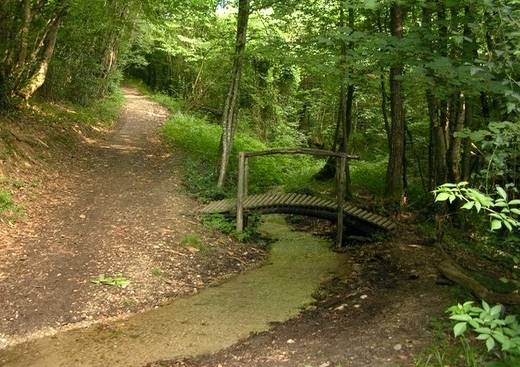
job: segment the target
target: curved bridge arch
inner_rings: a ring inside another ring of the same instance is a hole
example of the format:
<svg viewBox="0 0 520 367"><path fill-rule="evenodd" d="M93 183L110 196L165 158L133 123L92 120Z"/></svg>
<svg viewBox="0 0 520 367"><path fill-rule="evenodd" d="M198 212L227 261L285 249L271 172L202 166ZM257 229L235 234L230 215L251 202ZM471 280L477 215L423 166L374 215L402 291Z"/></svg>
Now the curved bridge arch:
<svg viewBox="0 0 520 367"><path fill-rule="evenodd" d="M202 209L203 213L209 214L218 213L236 213L237 223L237 231L242 231L244 224L244 212L299 214L329 219L337 219L337 233L336 240L337 246L341 246L343 233L344 219L356 221L372 227L380 228L386 230L391 230L395 228L395 224L389 219L353 206L344 202L346 177L345 172L347 160L358 159L360 157L348 155L344 153L317 149L301 148L282 148L261 151L239 152L239 166L237 198L212 202ZM312 195L276 193L248 196L248 160L253 157L281 155L294 155L301 154L336 158L336 200L320 198Z"/></svg>

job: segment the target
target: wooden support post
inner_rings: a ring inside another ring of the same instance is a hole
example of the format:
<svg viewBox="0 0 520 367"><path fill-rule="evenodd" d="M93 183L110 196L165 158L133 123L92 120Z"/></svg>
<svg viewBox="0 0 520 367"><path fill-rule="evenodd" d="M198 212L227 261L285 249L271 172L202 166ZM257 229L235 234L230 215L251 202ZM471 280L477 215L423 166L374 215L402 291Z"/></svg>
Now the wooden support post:
<svg viewBox="0 0 520 367"><path fill-rule="evenodd" d="M244 207L243 209L246 185L245 181L246 175L246 157L244 152L239 152L239 160L238 183L237 201L236 216L236 229L239 233L243 231L244 225Z"/></svg>
<svg viewBox="0 0 520 367"><path fill-rule="evenodd" d="M338 248L342 246L343 239L344 219L344 200L345 196L346 176L346 162L347 158L346 155L336 159L336 174L337 196L337 230L336 245Z"/></svg>
<svg viewBox="0 0 520 367"><path fill-rule="evenodd" d="M244 165L244 200L248 195L248 185L249 167L249 159L246 155Z"/></svg>

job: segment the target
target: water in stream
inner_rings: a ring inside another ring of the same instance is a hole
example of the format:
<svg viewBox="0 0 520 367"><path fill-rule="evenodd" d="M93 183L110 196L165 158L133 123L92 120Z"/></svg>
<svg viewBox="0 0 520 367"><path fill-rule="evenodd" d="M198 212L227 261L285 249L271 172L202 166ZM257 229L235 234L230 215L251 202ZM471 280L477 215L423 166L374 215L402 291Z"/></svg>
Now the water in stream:
<svg viewBox="0 0 520 367"><path fill-rule="evenodd" d="M312 302L312 295L323 281L348 272L349 266L345 256L336 254L328 249L329 243L305 233L291 231L280 216L271 216L265 221L260 230L278 240L273 243L270 258L264 266L239 275L218 286L205 289L194 296L177 300L165 306L111 324L95 325L87 328L63 332L51 337L42 338L0 351L0 366L11 367L77 367L81 366L118 367L142 366L149 362L215 352L231 345L253 332L267 331L271 322L285 321L297 315L303 306Z"/></svg>

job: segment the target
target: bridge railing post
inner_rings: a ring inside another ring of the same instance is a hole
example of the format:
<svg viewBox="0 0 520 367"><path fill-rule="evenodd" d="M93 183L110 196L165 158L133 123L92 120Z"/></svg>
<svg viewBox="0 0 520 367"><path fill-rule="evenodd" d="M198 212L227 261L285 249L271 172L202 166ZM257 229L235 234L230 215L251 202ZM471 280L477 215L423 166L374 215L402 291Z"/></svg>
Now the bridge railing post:
<svg viewBox="0 0 520 367"><path fill-rule="evenodd" d="M247 160L245 152L239 152L239 163L237 196L236 219L236 229L239 233L243 231L244 225L244 198L246 194L247 186L247 180L246 182L247 174Z"/></svg>
<svg viewBox="0 0 520 367"><path fill-rule="evenodd" d="M337 206L337 227L336 246L341 248L343 240L344 218L344 201L345 197L346 175L346 165L347 157L348 156L344 155L336 159L336 172Z"/></svg>

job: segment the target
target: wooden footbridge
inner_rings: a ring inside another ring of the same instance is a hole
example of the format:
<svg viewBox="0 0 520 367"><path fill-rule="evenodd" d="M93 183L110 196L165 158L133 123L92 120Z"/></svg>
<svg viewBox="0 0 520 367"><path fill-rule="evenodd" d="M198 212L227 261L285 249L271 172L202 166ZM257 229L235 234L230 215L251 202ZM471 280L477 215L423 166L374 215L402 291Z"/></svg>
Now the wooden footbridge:
<svg viewBox="0 0 520 367"><path fill-rule="evenodd" d="M289 148L250 152L240 152L239 157L239 174L237 199L227 199L211 202L202 209L202 213L208 214L227 213L236 213L237 219L237 231L242 231L244 224L244 214L249 213L273 213L296 214L318 217L337 221L337 245L341 247L343 232L344 222L367 229L379 229L390 231L396 227L395 223L390 219L354 206L344 201L345 193L345 171L347 159L359 159L354 156L350 156L344 153L313 149L295 149ZM247 195L248 179L248 159L253 157L270 155L275 154L309 154L317 156L331 156L336 158L337 166L336 173L336 181L337 191L336 200L303 194L287 193L270 193L255 195Z"/></svg>

